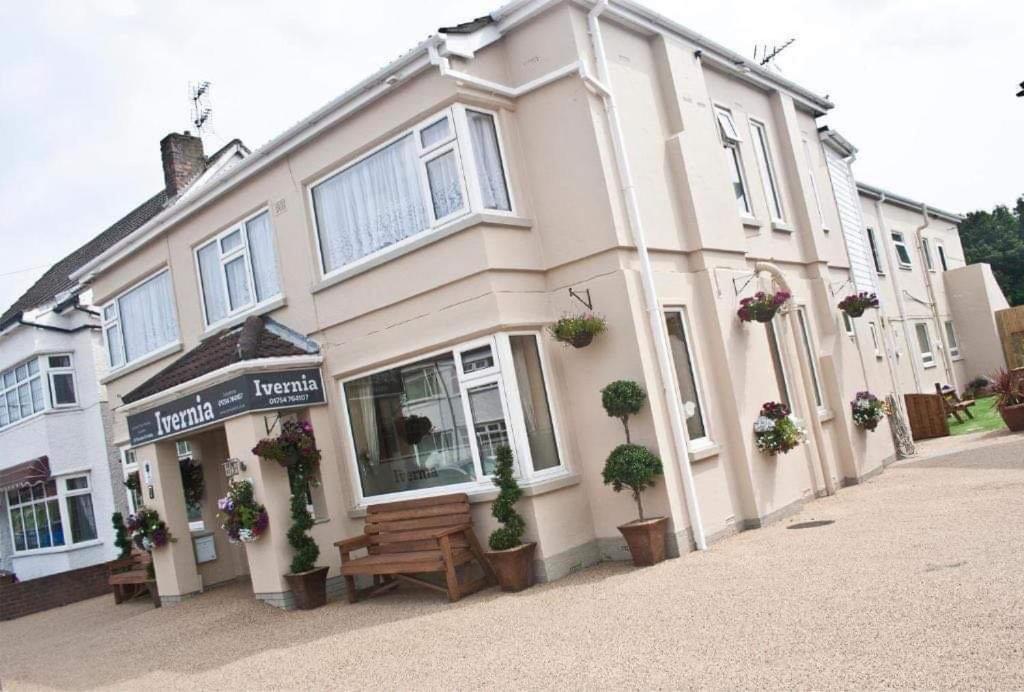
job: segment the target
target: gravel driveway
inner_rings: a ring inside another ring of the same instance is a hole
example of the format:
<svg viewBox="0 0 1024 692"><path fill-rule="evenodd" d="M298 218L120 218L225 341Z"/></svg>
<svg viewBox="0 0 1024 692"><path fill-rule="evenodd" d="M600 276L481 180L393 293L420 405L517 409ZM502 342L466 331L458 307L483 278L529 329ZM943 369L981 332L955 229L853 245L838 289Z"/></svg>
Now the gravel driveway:
<svg viewBox="0 0 1024 692"><path fill-rule="evenodd" d="M514 596L487 590L450 606L435 594L402 587L395 594L354 605L334 601L318 611L287 613L253 602L241 584L215 589L182 606L154 610L142 601L115 607L109 596L0 624L0 688L60 687L177 688L565 688L653 687L946 688L1024 688L1024 442L1003 440L998 444L897 465L867 483L813 503L787 522L727 539L703 554L693 553L644 570L609 563ZM820 528L788 530L787 525L813 519L835 520Z"/></svg>

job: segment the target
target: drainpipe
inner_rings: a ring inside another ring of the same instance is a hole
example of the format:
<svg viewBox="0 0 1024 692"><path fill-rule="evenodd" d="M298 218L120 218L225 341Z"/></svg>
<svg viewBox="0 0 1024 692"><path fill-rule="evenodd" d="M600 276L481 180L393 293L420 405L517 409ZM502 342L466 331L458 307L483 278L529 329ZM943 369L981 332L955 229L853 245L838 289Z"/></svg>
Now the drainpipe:
<svg viewBox="0 0 1024 692"><path fill-rule="evenodd" d="M667 333L664 327L662 312L658 299L634 182L625 152L624 138L613 95L610 91L606 56L599 24L599 17L608 6L610 0L598 0L588 15L588 25L594 52L597 75L596 82L583 72L585 80L601 92L610 129L615 159L628 219L639 258L643 292L651 333L656 350L662 389L668 408L675 454L681 471L688 514L696 547L701 551L707 548L695 487L688 448L688 435L685 427L681 404L672 386L674 373Z"/></svg>
<svg viewBox="0 0 1024 692"><path fill-rule="evenodd" d="M937 300L932 279L934 272L929 270L927 263L922 267L925 277L925 281L932 314L936 326L937 342L941 347L944 365L952 387L958 389L956 378L951 356L949 354L943 325L940 318ZM915 240L923 259L924 255L922 232L930 226L930 220L927 205L922 204L921 210L923 217L924 223L915 229ZM935 260L929 257L933 265Z"/></svg>
<svg viewBox="0 0 1024 692"><path fill-rule="evenodd" d="M884 216L883 204L886 200L886 194L881 192L879 198L875 200L876 213L880 228L880 243L885 249L888 264L892 278L897 307L904 337L906 357L911 358L911 368L916 392L921 392L921 383L917 365L911 354L914 342L911 338L903 292L899 277L900 267L894 256L891 234Z"/></svg>

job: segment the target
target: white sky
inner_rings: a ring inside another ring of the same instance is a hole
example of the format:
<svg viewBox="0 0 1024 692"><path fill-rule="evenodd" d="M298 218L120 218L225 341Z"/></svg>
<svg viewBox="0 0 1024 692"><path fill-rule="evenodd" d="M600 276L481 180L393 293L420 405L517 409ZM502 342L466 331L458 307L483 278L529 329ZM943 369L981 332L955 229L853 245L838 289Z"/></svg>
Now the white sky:
<svg viewBox="0 0 1024 692"><path fill-rule="evenodd" d="M172 3L137 0L0 1L0 248L0 309L12 303L50 264L91 238L162 187L158 142L167 132L189 128L188 82L203 79L213 82L214 132L205 142L209 152L235 136L257 147L437 29L493 11L498 0L378 0L374 2L294 0L264 3L247 0L181 0ZM1011 202L1024 191L1024 98L1015 98L1016 84L1024 79L1024 2L1009 0L720 0L713 2L642 0L653 9L751 58L754 45L798 39L778 61L786 76L834 101L836 107L825 120L859 147L857 178L952 211L965 211Z"/></svg>

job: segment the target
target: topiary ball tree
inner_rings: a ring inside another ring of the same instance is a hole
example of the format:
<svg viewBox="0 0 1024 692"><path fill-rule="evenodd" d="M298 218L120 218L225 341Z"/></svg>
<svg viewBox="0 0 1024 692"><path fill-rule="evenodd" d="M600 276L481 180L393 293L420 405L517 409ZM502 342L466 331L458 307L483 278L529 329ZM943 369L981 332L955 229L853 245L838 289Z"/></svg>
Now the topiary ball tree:
<svg viewBox="0 0 1024 692"><path fill-rule="evenodd" d="M128 536L126 527L123 520L123 515L119 512L112 513L112 523L115 533L115 538L114 545L121 551L117 559L123 559L131 556L132 547L132 543Z"/></svg>
<svg viewBox="0 0 1024 692"><path fill-rule="evenodd" d="M641 494L646 488L654 486L656 477L663 473L662 461L645 447L628 443L616 447L608 458L602 473L604 484L612 486L615 491L619 492L626 488L631 490L638 509L640 522L645 519Z"/></svg>
<svg viewBox="0 0 1024 692"><path fill-rule="evenodd" d="M513 475L513 457L511 449L507 446L503 445L496 449L496 469L493 481L500 490L491 507L491 515L503 525L491 533L488 543L492 550L507 550L521 545L525 527L525 520L515 511L514 506L523 493Z"/></svg>
<svg viewBox="0 0 1024 692"><path fill-rule="evenodd" d="M603 406L608 416L620 419L624 427L627 445L630 441L630 434L628 424L628 417L638 413L645 403L647 396L642 387L634 381L628 380L618 380L610 383L601 390Z"/></svg>

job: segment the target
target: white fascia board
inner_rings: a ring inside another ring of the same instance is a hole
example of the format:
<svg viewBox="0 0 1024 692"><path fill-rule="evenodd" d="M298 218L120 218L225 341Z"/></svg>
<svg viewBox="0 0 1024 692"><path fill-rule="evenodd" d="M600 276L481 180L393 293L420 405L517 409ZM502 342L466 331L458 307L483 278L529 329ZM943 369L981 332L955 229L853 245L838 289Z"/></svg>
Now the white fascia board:
<svg viewBox="0 0 1024 692"><path fill-rule="evenodd" d="M880 200L912 211L921 212L923 208L927 207L927 213L934 218L946 220L959 225L965 218L958 214L939 209L925 203L914 200L882 188L857 181L858 193L871 199Z"/></svg>
<svg viewBox="0 0 1024 692"><path fill-rule="evenodd" d="M247 153L245 148L236 143L232 147L232 152L223 154L214 164L200 175L175 201L175 203L185 200L195 195L213 180L220 176L231 163L242 160L246 157Z"/></svg>

